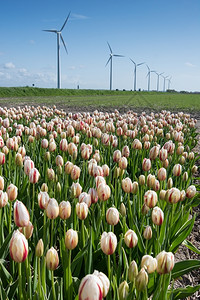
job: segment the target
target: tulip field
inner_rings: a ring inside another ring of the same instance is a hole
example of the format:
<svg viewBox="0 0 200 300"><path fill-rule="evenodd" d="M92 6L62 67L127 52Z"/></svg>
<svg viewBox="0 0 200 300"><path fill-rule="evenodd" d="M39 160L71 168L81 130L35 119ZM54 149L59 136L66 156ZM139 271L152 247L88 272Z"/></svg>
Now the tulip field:
<svg viewBox="0 0 200 300"><path fill-rule="evenodd" d="M117 300L150 299L154 300L177 299L184 299L200 290L200 284L176 288L176 280L196 269L200 268L200 259L176 260L175 255L181 244L200 255L200 249L187 239L194 227L196 215L192 209L200 204L198 168L197 163L200 155L193 150L197 143L196 119L186 112L173 113L167 110L149 113L137 113L132 110L122 114L116 109L109 113L100 111L71 113L53 106L0 107L0 299L85 300Z"/></svg>

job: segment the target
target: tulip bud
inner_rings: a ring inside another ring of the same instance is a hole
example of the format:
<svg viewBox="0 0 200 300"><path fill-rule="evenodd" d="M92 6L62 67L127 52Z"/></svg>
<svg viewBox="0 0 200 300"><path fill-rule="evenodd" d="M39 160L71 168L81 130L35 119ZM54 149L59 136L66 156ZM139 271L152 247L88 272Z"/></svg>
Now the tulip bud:
<svg viewBox="0 0 200 300"><path fill-rule="evenodd" d="M97 276L101 281L103 285L103 297L107 297L106 296L109 290L110 284L110 282L107 276L103 273L96 270L93 273L93 275Z"/></svg>
<svg viewBox="0 0 200 300"><path fill-rule="evenodd" d="M110 187L106 184L101 183L98 187L97 190L99 200L104 201L108 200L110 198L111 190L110 192Z"/></svg>
<svg viewBox="0 0 200 300"><path fill-rule="evenodd" d="M186 193L185 190L182 190L180 193L180 201L184 201L186 197Z"/></svg>
<svg viewBox="0 0 200 300"><path fill-rule="evenodd" d="M81 185L77 182L75 183L74 181L71 187L71 194L73 198L78 198L82 191L82 189Z"/></svg>
<svg viewBox="0 0 200 300"><path fill-rule="evenodd" d="M37 257L41 257L42 256L44 251L44 246L43 241L44 240L40 239L37 244L36 249L36 255Z"/></svg>
<svg viewBox="0 0 200 300"><path fill-rule="evenodd" d="M171 177L170 177L167 182L167 188L170 189L171 189L173 185L173 181Z"/></svg>
<svg viewBox="0 0 200 300"><path fill-rule="evenodd" d="M47 269L52 271L56 270L59 264L59 259L58 254L55 248L53 247L52 247L47 251L46 258L46 263Z"/></svg>
<svg viewBox="0 0 200 300"><path fill-rule="evenodd" d="M165 200L166 192L166 190L161 190L159 194L160 201L161 200Z"/></svg>
<svg viewBox="0 0 200 300"><path fill-rule="evenodd" d="M157 264L157 272L160 274L166 274L171 272L174 266L174 256L172 252L168 252L162 251L156 256Z"/></svg>
<svg viewBox="0 0 200 300"><path fill-rule="evenodd" d="M41 146L43 149L47 149L49 144L48 140L47 139L43 139L41 142Z"/></svg>
<svg viewBox="0 0 200 300"><path fill-rule="evenodd" d="M0 190L3 190L4 188L4 179L1 175L0 177Z"/></svg>
<svg viewBox="0 0 200 300"><path fill-rule="evenodd" d="M50 159L50 152L45 152L44 159L45 161L49 161Z"/></svg>
<svg viewBox="0 0 200 300"><path fill-rule="evenodd" d="M102 167L103 173L103 177L105 177L109 176L110 169L109 168L107 164L104 164Z"/></svg>
<svg viewBox="0 0 200 300"><path fill-rule="evenodd" d="M194 174L198 171L198 167L195 165L194 165L191 170L192 174Z"/></svg>
<svg viewBox="0 0 200 300"><path fill-rule="evenodd" d="M134 181L132 185L132 191L131 191L133 194L137 194L138 188L138 182Z"/></svg>
<svg viewBox="0 0 200 300"><path fill-rule="evenodd" d="M148 171L151 169L151 160L150 159L144 158L143 160L142 167L143 171L147 172Z"/></svg>
<svg viewBox="0 0 200 300"><path fill-rule="evenodd" d="M88 194L89 194L91 198L91 202L93 203L97 203L98 199L98 197L97 190L94 188L90 188L88 192Z"/></svg>
<svg viewBox="0 0 200 300"><path fill-rule="evenodd" d="M147 214L150 208L144 203L142 207L142 214L145 215Z"/></svg>
<svg viewBox="0 0 200 300"><path fill-rule="evenodd" d="M194 152L190 152L188 155L188 159L191 160L195 159L194 158Z"/></svg>
<svg viewBox="0 0 200 300"><path fill-rule="evenodd" d="M8 198L7 193L2 191L1 189L0 192L0 210L1 208L6 206L8 202Z"/></svg>
<svg viewBox="0 0 200 300"><path fill-rule="evenodd" d="M0 152L0 165L3 165L5 162L5 154L2 152Z"/></svg>
<svg viewBox="0 0 200 300"><path fill-rule="evenodd" d="M152 237L152 231L151 226L148 225L145 229L143 233L143 235L146 240L150 240Z"/></svg>
<svg viewBox="0 0 200 300"><path fill-rule="evenodd" d="M184 172L182 178L183 181L187 181L188 179L188 173L186 172Z"/></svg>
<svg viewBox="0 0 200 300"><path fill-rule="evenodd" d="M33 230L34 229L33 224L29 221L28 225L24 227L20 227L19 230L19 231L25 235L26 239L28 239L32 236Z"/></svg>
<svg viewBox="0 0 200 300"><path fill-rule="evenodd" d="M125 169L127 168L128 162L126 157L121 157L118 163L120 169L126 170Z"/></svg>
<svg viewBox="0 0 200 300"><path fill-rule="evenodd" d="M173 204L177 203L180 199L180 190L176 188L170 188L172 189L168 189L165 196L166 201Z"/></svg>
<svg viewBox="0 0 200 300"><path fill-rule="evenodd" d="M91 204L91 198L90 194L86 193L87 192L82 192L79 196L79 203L83 203L82 202L86 203L89 208Z"/></svg>
<svg viewBox="0 0 200 300"><path fill-rule="evenodd" d="M111 225L116 225L119 221L119 214L118 210L115 207L111 207L107 210L106 215L106 219L108 224Z"/></svg>
<svg viewBox="0 0 200 300"><path fill-rule="evenodd" d="M126 208L124 204L125 203L121 203L120 208L120 212L123 217L126 217Z"/></svg>
<svg viewBox="0 0 200 300"><path fill-rule="evenodd" d="M24 171L26 175L29 175L31 169L34 168L34 162L30 159L25 159L24 164Z"/></svg>
<svg viewBox="0 0 200 300"><path fill-rule="evenodd" d="M136 277L137 277L138 273L138 268L137 264L134 260L130 263L128 271L128 277L131 282L134 282Z"/></svg>
<svg viewBox="0 0 200 300"><path fill-rule="evenodd" d="M118 290L119 294L119 298L120 300L124 300L128 298L127 297L129 292L129 287L127 282L125 281L124 281L120 283Z"/></svg>
<svg viewBox="0 0 200 300"><path fill-rule="evenodd" d="M66 232L65 237L65 247L70 250L72 250L77 246L78 242L78 235L76 231L72 229L70 229Z"/></svg>
<svg viewBox="0 0 200 300"><path fill-rule="evenodd" d="M164 219L164 214L162 210L157 206L155 206L152 211L152 216L151 214L152 220L152 221L154 224L159 226L163 223Z"/></svg>
<svg viewBox="0 0 200 300"><path fill-rule="evenodd" d="M128 177L124 178L126 179L122 179L122 188L125 193L131 193L133 186L133 184L130 178Z"/></svg>
<svg viewBox="0 0 200 300"><path fill-rule="evenodd" d="M49 169L48 167L47 172L47 177L49 181L51 181L55 180L55 173L53 169L51 168Z"/></svg>
<svg viewBox="0 0 200 300"><path fill-rule="evenodd" d="M41 187L41 191L44 192L48 192L48 187L46 183L43 183Z"/></svg>
<svg viewBox="0 0 200 300"><path fill-rule="evenodd" d="M107 255L112 255L115 251L117 244L117 239L116 235L112 232L103 232L102 236L101 237L100 244L101 242L101 248L103 252Z"/></svg>
<svg viewBox="0 0 200 300"><path fill-rule="evenodd" d="M148 255L144 255L142 258L141 263L141 267L142 269L145 265L147 271L149 274L154 272L156 270L157 266L157 259L152 257L153 256Z"/></svg>
<svg viewBox="0 0 200 300"><path fill-rule="evenodd" d="M57 166L61 166L62 168L63 164L63 159L61 155L57 155L59 156L56 156L56 164Z"/></svg>
<svg viewBox="0 0 200 300"><path fill-rule="evenodd" d="M59 146L61 151L62 151L66 152L68 148L68 143L66 139L67 138L63 138L60 142L60 145Z"/></svg>
<svg viewBox="0 0 200 300"><path fill-rule="evenodd" d="M158 176L157 174L158 178L159 181L164 181L166 178L167 172L166 174L166 169L164 168L160 168L158 171Z"/></svg>
<svg viewBox="0 0 200 300"><path fill-rule="evenodd" d="M30 183L34 184L38 182L40 175L39 171L35 168L32 168L29 173L29 179Z"/></svg>
<svg viewBox="0 0 200 300"><path fill-rule="evenodd" d="M69 201L62 201L59 205L59 214L60 218L64 220L67 219L71 216L71 205Z"/></svg>
<svg viewBox="0 0 200 300"><path fill-rule="evenodd" d="M17 198L18 190L18 189L15 185L11 184L7 187L7 190L8 200L13 201Z"/></svg>
<svg viewBox="0 0 200 300"><path fill-rule="evenodd" d="M16 262L20 263L24 261L27 257L28 253L28 243L26 237L18 230L14 231L14 232L10 241L10 254L12 259Z"/></svg>
<svg viewBox="0 0 200 300"><path fill-rule="evenodd" d="M144 198L144 202L149 208L153 208L156 204L158 200L157 197L157 193L155 191L149 190L145 193Z"/></svg>
<svg viewBox="0 0 200 300"><path fill-rule="evenodd" d="M175 164L173 168L173 175L176 176L180 176L182 171L182 166L179 164Z"/></svg>
<svg viewBox="0 0 200 300"><path fill-rule="evenodd" d="M17 227L23 227L28 226L30 220L30 216L28 211L25 205L20 201L16 200L16 202L14 204L14 221Z"/></svg>
<svg viewBox="0 0 200 300"><path fill-rule="evenodd" d="M193 198L196 194L196 187L193 185L192 185L188 187L186 191L186 197L189 198Z"/></svg>
<svg viewBox="0 0 200 300"><path fill-rule="evenodd" d="M49 198L49 199L46 209L46 214L49 219L54 219L58 217L59 213L59 208L57 200L53 198Z"/></svg>
<svg viewBox="0 0 200 300"><path fill-rule="evenodd" d="M47 192L44 192L40 191L38 195L38 204L41 209L46 209L48 204L49 198L49 196Z"/></svg>
<svg viewBox="0 0 200 300"><path fill-rule="evenodd" d="M21 154L19 153L17 153L15 159L15 161L16 165L22 167L23 165L23 159Z"/></svg>
<svg viewBox="0 0 200 300"><path fill-rule="evenodd" d="M133 248L137 245L138 239L137 235L136 234L133 230L130 229L125 233L124 238L125 244L128 246L126 247Z"/></svg>
<svg viewBox="0 0 200 300"><path fill-rule="evenodd" d="M72 179L73 180L77 180L80 176L80 171L81 171L79 167L75 165L72 167L72 169L70 174Z"/></svg>
<svg viewBox="0 0 200 300"><path fill-rule="evenodd" d="M84 202L80 203L77 203L76 206L76 213L79 219L81 220L85 220L87 218L88 212L88 205Z"/></svg>
<svg viewBox="0 0 200 300"><path fill-rule="evenodd" d="M78 293L79 297L79 300L94 300L92 299L98 300L102 300L103 298L103 285L101 281L96 275L92 274L88 274L82 279L80 284Z"/></svg>
<svg viewBox="0 0 200 300"><path fill-rule="evenodd" d="M139 178L139 185L141 185L141 186L145 184L145 176L144 175L140 175Z"/></svg>
<svg viewBox="0 0 200 300"><path fill-rule="evenodd" d="M143 291L146 287L148 283L148 275L146 271L145 272L145 268L142 268L138 274L136 278L135 284L136 286L137 291L139 292Z"/></svg>

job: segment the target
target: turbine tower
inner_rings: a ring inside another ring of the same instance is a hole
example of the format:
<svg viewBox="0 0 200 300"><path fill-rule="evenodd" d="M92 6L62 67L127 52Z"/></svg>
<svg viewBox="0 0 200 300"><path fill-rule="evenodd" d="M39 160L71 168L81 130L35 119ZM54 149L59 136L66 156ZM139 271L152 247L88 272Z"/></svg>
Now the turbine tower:
<svg viewBox="0 0 200 300"><path fill-rule="evenodd" d="M156 72L157 76L158 76L157 79L157 93L159 90L159 79L162 74L164 74L164 72L160 73L160 74Z"/></svg>
<svg viewBox="0 0 200 300"><path fill-rule="evenodd" d="M140 63L136 64L131 58L129 59L133 62L134 66L134 91L136 91L136 73L137 67L145 63L145 62Z"/></svg>
<svg viewBox="0 0 200 300"><path fill-rule="evenodd" d="M168 90L170 90L170 87L172 75L168 80L167 78L168 82Z"/></svg>
<svg viewBox="0 0 200 300"><path fill-rule="evenodd" d="M113 57L124 57L123 55L113 54L110 44L107 42L108 46L110 50L110 56L105 66L107 66L110 61L110 90L112 90L112 61Z"/></svg>
<svg viewBox="0 0 200 300"><path fill-rule="evenodd" d="M148 69L148 72L146 77L148 77L148 91L150 91L150 74L153 73L151 72L156 73L156 71L152 70L151 71L148 65L146 65Z"/></svg>
<svg viewBox="0 0 200 300"><path fill-rule="evenodd" d="M65 26L69 18L70 14L71 13L69 13L63 25L60 30L43 30L43 31L56 33L57 35L57 88L60 89L61 87L61 82L60 77L61 79L60 68L60 38L66 51L66 53L68 53L67 50L64 40L61 33Z"/></svg>

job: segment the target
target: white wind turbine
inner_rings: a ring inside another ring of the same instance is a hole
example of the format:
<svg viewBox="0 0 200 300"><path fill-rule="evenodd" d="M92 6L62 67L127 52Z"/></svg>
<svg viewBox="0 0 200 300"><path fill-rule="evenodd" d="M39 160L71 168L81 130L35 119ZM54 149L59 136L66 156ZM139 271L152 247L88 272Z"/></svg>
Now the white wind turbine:
<svg viewBox="0 0 200 300"><path fill-rule="evenodd" d="M69 18L70 14L71 13L69 13L63 25L60 30L43 30L43 31L56 33L57 35L57 87L59 90L61 86L61 82L60 77L61 77L60 72L60 38L66 51L66 53L68 53L67 50L64 40L61 33L65 26Z"/></svg>
<svg viewBox="0 0 200 300"><path fill-rule="evenodd" d="M147 68L148 68L148 72L146 77L148 77L148 91L150 91L150 74L152 73L156 73L156 71L154 70L150 70L149 66L146 64Z"/></svg>
<svg viewBox="0 0 200 300"><path fill-rule="evenodd" d="M123 55L113 54L110 44L107 42L108 46L110 50L110 56L106 64L106 67L109 62L110 62L110 90L112 90L112 61L113 57L124 57Z"/></svg>
<svg viewBox="0 0 200 300"><path fill-rule="evenodd" d="M131 58L129 59L133 62L134 66L134 91L136 91L136 73L137 67L144 64L145 62L140 63L136 64L135 61L134 62Z"/></svg>

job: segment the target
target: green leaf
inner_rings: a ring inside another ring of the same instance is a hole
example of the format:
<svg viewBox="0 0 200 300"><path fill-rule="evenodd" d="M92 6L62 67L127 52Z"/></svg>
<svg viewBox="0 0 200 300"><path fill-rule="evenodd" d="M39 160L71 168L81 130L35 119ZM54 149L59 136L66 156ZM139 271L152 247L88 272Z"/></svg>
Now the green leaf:
<svg viewBox="0 0 200 300"><path fill-rule="evenodd" d="M169 293L170 295L172 292L173 296L173 300L178 299L185 299L193 294L200 289L200 284L198 285L193 287L191 286L187 286L184 288L178 288L174 290L170 290Z"/></svg>
<svg viewBox="0 0 200 300"><path fill-rule="evenodd" d="M183 276L183 275L188 273L195 269L199 268L200 266L200 260L185 260L183 261L182 261L175 263L174 267L172 271L172 279L175 279L179 277Z"/></svg>
<svg viewBox="0 0 200 300"><path fill-rule="evenodd" d="M187 221L188 225L182 232L178 234L178 232L176 236L176 237L172 243L169 249L169 253L170 252L176 251L176 250L179 246L185 239L187 237L188 237L192 230L194 225L195 217L195 216L189 221Z"/></svg>
<svg viewBox="0 0 200 300"><path fill-rule="evenodd" d="M5 300L9 300L9 298L7 296L2 283L1 278L0 280L0 299Z"/></svg>
<svg viewBox="0 0 200 300"><path fill-rule="evenodd" d="M15 295L16 291L18 288L19 282L18 284L18 279L10 285L8 291L7 290L8 297L9 299L13 299L14 295Z"/></svg>
<svg viewBox="0 0 200 300"><path fill-rule="evenodd" d="M8 245L10 241L11 237L13 233L12 231L6 238L3 244L0 249L0 256L1 258L5 258L6 254L7 256Z"/></svg>
<svg viewBox="0 0 200 300"><path fill-rule="evenodd" d="M200 254L200 250L197 249L190 241L186 240L184 240L182 244L184 245L189 249L194 252L198 254Z"/></svg>
<svg viewBox="0 0 200 300"><path fill-rule="evenodd" d="M3 276L7 283L8 281L9 283L12 282L13 279L11 275L7 270L1 261L0 262L1 277L3 280Z"/></svg>

